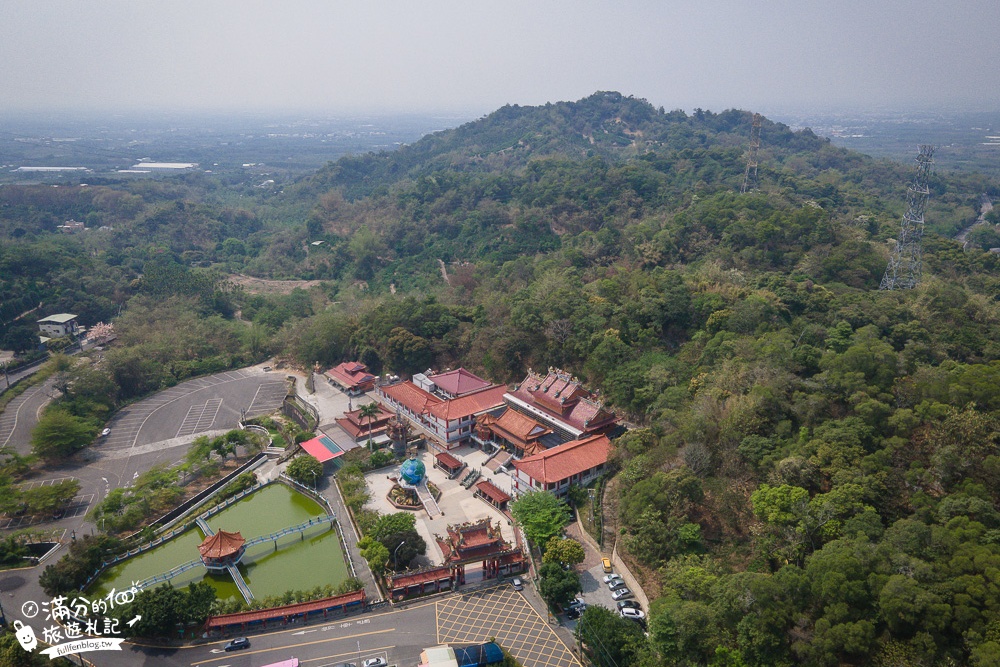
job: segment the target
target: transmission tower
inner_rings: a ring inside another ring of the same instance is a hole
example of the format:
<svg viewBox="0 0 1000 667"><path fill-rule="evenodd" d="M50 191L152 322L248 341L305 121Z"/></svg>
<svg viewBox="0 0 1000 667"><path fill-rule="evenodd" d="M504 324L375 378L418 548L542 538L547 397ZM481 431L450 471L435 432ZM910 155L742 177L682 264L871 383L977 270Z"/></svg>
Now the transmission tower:
<svg viewBox="0 0 1000 667"><path fill-rule="evenodd" d="M746 193L758 190L758 150L760 146L760 140L762 120L762 115L756 112L753 116L750 135L750 141L747 156L747 160L741 193Z"/></svg>
<svg viewBox="0 0 1000 667"><path fill-rule="evenodd" d="M907 209L902 219L899 235L880 285L880 290L912 289L920 282L922 268L922 238L924 230L924 216L929 193L928 179L934 147L930 145L921 145L916 160L918 166L913 182L909 185L907 195Z"/></svg>

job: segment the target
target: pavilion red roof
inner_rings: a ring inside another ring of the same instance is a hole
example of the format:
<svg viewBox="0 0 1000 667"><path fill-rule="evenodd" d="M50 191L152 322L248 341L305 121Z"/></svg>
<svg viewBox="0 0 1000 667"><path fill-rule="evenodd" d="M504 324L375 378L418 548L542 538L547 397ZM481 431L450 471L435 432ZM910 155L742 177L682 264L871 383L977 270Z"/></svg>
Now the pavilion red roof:
<svg viewBox="0 0 1000 667"><path fill-rule="evenodd" d="M458 468L462 466L462 462L447 452L440 452L435 454L436 460L447 468L452 469Z"/></svg>
<svg viewBox="0 0 1000 667"><path fill-rule="evenodd" d="M513 466L533 479L546 483L555 483L606 463L611 452L611 444L606 435L595 435L584 439L571 441L525 458L513 462Z"/></svg>
<svg viewBox="0 0 1000 667"><path fill-rule="evenodd" d="M514 440L525 444L551 433L552 430L533 419L514 410L509 408L492 423L492 427L512 436Z"/></svg>
<svg viewBox="0 0 1000 667"><path fill-rule="evenodd" d="M353 603L365 601L365 590L360 590L354 592L313 601L294 604L260 610L221 615L209 617L204 628L209 629L290 616L328 609Z"/></svg>
<svg viewBox="0 0 1000 667"><path fill-rule="evenodd" d="M482 493L497 503L503 503L511 500L511 496L500 489L487 479L476 483L476 488Z"/></svg>
<svg viewBox="0 0 1000 667"><path fill-rule="evenodd" d="M419 572L393 575L390 580L392 588L398 588L451 578L451 569L449 565L426 570Z"/></svg>
<svg viewBox="0 0 1000 667"><path fill-rule="evenodd" d="M200 553L203 558L212 558L214 559L225 558L238 552L243 546L245 541L240 532L233 533L221 530L205 538L198 548Z"/></svg>
<svg viewBox="0 0 1000 667"><path fill-rule="evenodd" d="M363 364L356 361L342 363L337 366L326 371L327 375L343 386L349 389L357 389L368 390L372 388L377 378L367 371L367 367Z"/></svg>
<svg viewBox="0 0 1000 667"><path fill-rule="evenodd" d="M428 379L435 383L443 391L456 397L491 387L491 383L461 367L455 370L429 376Z"/></svg>

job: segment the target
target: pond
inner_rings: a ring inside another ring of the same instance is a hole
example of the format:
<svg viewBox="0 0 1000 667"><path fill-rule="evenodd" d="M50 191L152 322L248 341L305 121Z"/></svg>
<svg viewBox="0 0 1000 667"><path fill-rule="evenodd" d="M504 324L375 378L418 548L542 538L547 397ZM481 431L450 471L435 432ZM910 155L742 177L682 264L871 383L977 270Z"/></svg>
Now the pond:
<svg viewBox="0 0 1000 667"><path fill-rule="evenodd" d="M328 584L336 586L350 576L336 530L325 523L305 529L303 534L295 533L279 538L277 552L273 542L268 541L248 548L239 566L240 571L256 598L280 594L288 590L302 590ZM208 519L208 523L213 530L239 531L247 539L272 533L324 514L323 508L313 500L284 485L275 483L263 488ZM113 588L121 590L130 586L133 581L140 581L197 558L199 545L204 537L200 530L192 529L149 551L106 570L89 591L104 595ZM238 597L239 592L228 573L208 573L203 567L196 567L175 577L171 582L177 588L198 581L205 581L213 585L219 598Z"/></svg>

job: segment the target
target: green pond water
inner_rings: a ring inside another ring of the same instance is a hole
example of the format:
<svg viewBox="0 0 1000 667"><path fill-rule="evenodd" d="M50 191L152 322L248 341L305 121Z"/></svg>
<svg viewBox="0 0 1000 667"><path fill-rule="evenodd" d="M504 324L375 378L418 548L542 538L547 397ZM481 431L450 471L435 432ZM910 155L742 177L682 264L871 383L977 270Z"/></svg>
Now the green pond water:
<svg viewBox="0 0 1000 667"><path fill-rule="evenodd" d="M287 590L308 589L327 584L336 585L350 576L335 528L330 530L329 522L307 528L302 537L296 533L279 538L277 552L272 541L248 548L239 566L240 571L255 597L259 598L282 593ZM275 532L322 514L323 510L315 501L281 484L271 484L207 520L213 530L239 531L247 539ZM204 537L198 529L192 529L160 546L106 570L89 591L104 595L113 588L121 590L138 581L158 574L198 557L197 547ZM237 587L226 572L210 574L202 567L195 567L170 581L177 588L199 581L205 581L212 584L220 598L239 596Z"/></svg>

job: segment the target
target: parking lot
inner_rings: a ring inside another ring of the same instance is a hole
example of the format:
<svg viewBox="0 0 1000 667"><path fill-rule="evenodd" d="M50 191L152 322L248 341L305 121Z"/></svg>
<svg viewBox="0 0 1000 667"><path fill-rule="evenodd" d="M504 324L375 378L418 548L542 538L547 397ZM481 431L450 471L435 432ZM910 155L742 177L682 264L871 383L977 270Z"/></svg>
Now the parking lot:
<svg viewBox="0 0 1000 667"><path fill-rule="evenodd" d="M506 649L525 667L563 667L580 664L570 649L555 633L549 625L524 598L522 594L506 585L461 595L450 596L437 603L437 643L482 643L493 638Z"/></svg>
<svg viewBox="0 0 1000 667"><path fill-rule="evenodd" d="M28 527L53 520L47 516L33 516L29 515L13 517L3 515L0 519L0 530L14 530ZM77 496L64 508L59 518L72 518L85 516L96 495L92 493L86 493ZM30 481L20 485L24 490L28 490L39 487L52 485L59 482L77 480L77 478L65 476L51 479Z"/></svg>

